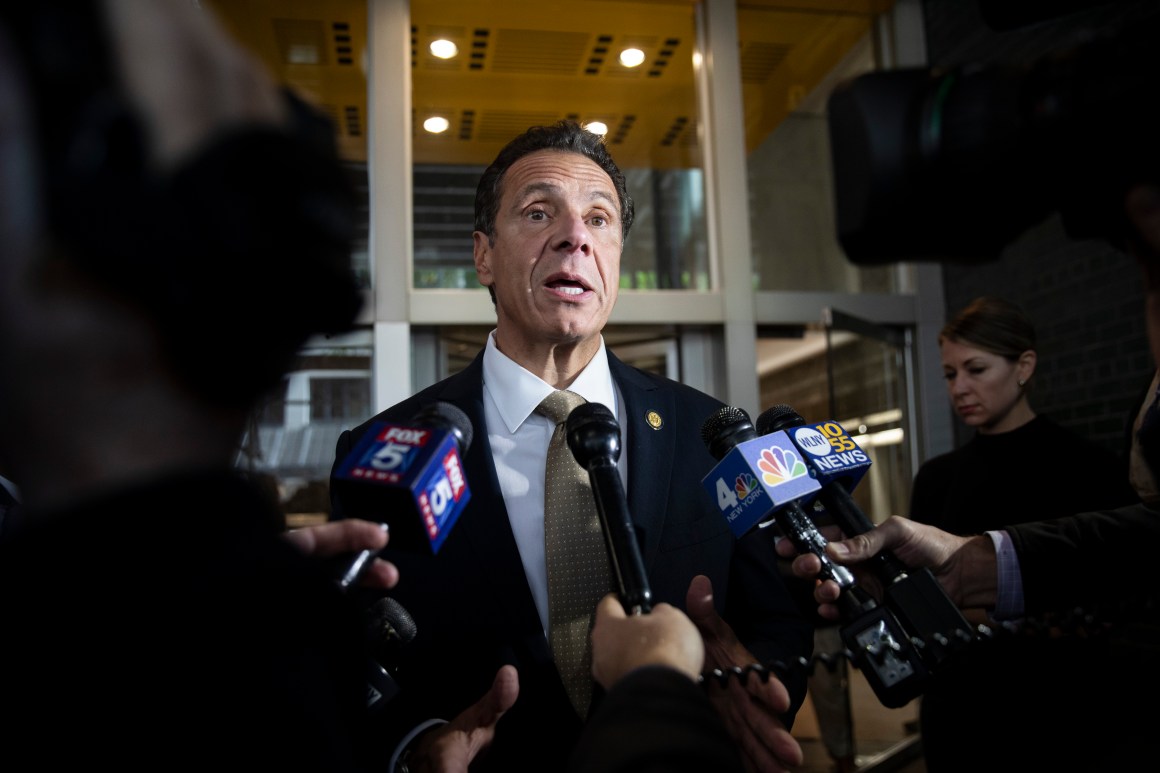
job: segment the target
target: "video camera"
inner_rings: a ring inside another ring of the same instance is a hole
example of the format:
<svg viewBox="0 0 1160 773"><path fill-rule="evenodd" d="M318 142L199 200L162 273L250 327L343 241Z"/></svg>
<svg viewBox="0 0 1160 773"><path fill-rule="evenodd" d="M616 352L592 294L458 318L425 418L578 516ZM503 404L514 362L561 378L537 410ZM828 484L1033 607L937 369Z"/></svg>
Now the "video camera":
<svg viewBox="0 0 1160 773"><path fill-rule="evenodd" d="M1148 22L1119 33L1093 34L1079 44L1044 56L1030 65L970 65L946 70L908 69L872 72L843 82L830 95L828 107L838 238L851 263L873 266L905 260L975 263L997 258L1003 247L1032 225L1058 210L1069 237L1101 238L1121 247L1127 232L1122 196L1132 184L1160 179L1160 95L1155 86L1160 52L1155 43L1158 25Z"/></svg>
<svg viewBox="0 0 1160 773"><path fill-rule="evenodd" d="M7 3L0 6L0 30L13 44L30 103L28 121L36 135L37 157L31 161L41 184L45 229L52 234L54 257L65 257L156 322L175 372L204 397L239 408L279 384L304 341L315 333L331 334L351 330L363 300L350 266L350 245L357 217L357 199L339 161L331 120L292 91L283 90L287 119L280 125L243 122L221 127L170 168L161 169L151 156L149 124L119 68L117 44L100 3L88 0L71 3Z"/></svg>

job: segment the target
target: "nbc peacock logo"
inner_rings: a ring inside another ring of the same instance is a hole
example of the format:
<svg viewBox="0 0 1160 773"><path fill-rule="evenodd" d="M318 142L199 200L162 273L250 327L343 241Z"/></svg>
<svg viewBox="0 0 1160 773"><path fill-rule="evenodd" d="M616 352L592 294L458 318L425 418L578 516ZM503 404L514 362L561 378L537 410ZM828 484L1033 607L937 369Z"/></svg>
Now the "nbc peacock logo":
<svg viewBox="0 0 1160 773"><path fill-rule="evenodd" d="M743 500L757 487L757 481L755 477L748 472L743 472L736 477L734 486L738 499Z"/></svg>
<svg viewBox="0 0 1160 773"><path fill-rule="evenodd" d="M765 484L772 487L808 474L808 470L805 464L793 451L776 446L763 449L757 463Z"/></svg>

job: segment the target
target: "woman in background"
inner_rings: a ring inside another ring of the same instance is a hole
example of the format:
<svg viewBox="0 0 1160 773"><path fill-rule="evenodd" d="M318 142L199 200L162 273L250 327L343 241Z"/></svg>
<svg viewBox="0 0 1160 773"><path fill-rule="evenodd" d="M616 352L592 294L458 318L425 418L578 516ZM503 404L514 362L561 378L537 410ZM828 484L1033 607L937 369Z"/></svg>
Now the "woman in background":
<svg viewBox="0 0 1160 773"><path fill-rule="evenodd" d="M944 327L939 338L942 364L952 406L960 420L977 431L967 444L922 464L913 483L910 518L960 535L976 534L1013 524L1126 505L1138 501L1127 477L1125 463L1114 453L1035 412L1028 398L1037 363L1035 329L1019 306L997 297L980 297L967 306ZM930 773L965 770L1017 770L1035 766L1083 769L1086 744L1098 743L1099 736L1088 729L1078 732L1077 719L1085 725L1100 713L1101 685L1131 674L1117 674L1096 625L1079 615L1072 621L1026 621L1018 631L1002 630L976 647L970 657L933 679L923 697L920 712L924 753ZM985 611L979 609L975 622L986 622Z"/></svg>

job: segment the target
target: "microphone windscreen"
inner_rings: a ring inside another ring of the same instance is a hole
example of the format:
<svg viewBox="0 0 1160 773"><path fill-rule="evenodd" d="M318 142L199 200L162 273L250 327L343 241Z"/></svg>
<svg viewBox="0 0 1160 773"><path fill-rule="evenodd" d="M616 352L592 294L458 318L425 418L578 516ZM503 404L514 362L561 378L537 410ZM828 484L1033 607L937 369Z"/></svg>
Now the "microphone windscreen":
<svg viewBox="0 0 1160 773"><path fill-rule="evenodd" d="M736 445L756 437L749 415L742 409L728 405L722 407L708 417L702 425L701 432L702 439L715 459L720 460Z"/></svg>
<svg viewBox="0 0 1160 773"><path fill-rule="evenodd" d="M587 402L579 405L570 412L566 422L566 439L569 447L578 464L588 470L595 459L606 458L616 462L620 455L620 425L610 409L599 402Z"/></svg>
<svg viewBox="0 0 1160 773"><path fill-rule="evenodd" d="M366 630L371 640L378 643L393 642L404 644L411 642L417 634L417 626L410 614L398 601L390 597L383 597L369 607L366 614Z"/></svg>
<svg viewBox="0 0 1160 773"><path fill-rule="evenodd" d="M473 427L470 419L464 411L453 404L443 401L437 401L423 407L414 417L412 423L422 426L433 426L454 432L462 454L467 451L473 439Z"/></svg>
<svg viewBox="0 0 1160 773"><path fill-rule="evenodd" d="M779 404L771 407L762 413L758 418L756 426L759 435L765 435L775 431L805 425L805 420L793 408L786 404Z"/></svg>

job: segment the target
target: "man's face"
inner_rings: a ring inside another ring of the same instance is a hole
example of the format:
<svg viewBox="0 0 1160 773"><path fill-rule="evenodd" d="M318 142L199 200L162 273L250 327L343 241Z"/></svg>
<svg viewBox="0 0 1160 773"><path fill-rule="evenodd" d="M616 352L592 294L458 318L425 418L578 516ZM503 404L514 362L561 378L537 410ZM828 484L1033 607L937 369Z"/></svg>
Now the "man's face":
<svg viewBox="0 0 1160 773"><path fill-rule="evenodd" d="M481 283L495 287L498 346L512 354L544 345L596 343L617 299L622 242L620 213L615 188L607 173L587 157L571 152L544 150L527 155L512 165L504 175L493 244L483 232L474 232L474 262Z"/></svg>

